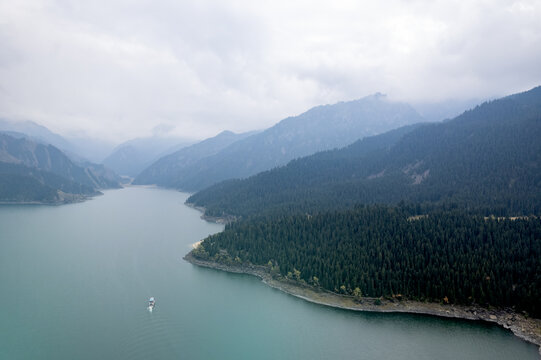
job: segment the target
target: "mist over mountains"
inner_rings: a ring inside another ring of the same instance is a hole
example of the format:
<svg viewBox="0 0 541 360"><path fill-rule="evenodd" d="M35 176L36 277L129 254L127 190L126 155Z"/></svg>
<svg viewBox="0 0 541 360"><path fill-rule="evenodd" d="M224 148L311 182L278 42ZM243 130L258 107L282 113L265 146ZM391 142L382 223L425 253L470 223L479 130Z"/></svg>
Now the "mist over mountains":
<svg viewBox="0 0 541 360"><path fill-rule="evenodd" d="M402 128L385 134L361 140L346 148L317 154L291 162L286 166L262 173L244 180L234 180L221 183L193 195L188 202L207 208L208 215L219 216L226 214L245 216L264 212L315 211L350 207L359 203L394 203L405 201L419 204L450 205L468 209L488 209L493 213L529 214L541 211L541 114L541 86L529 91L485 103L447 122Z"/></svg>
<svg viewBox="0 0 541 360"><path fill-rule="evenodd" d="M134 177L140 173L144 169L161 157L176 151L181 148L190 145L194 141L188 139L163 137L159 136L152 136L154 137L140 138L130 140L119 145L103 160L103 164L112 169L119 174Z"/></svg>
<svg viewBox="0 0 541 360"><path fill-rule="evenodd" d="M232 143L215 154L200 159L194 163L184 166L178 171L155 171L154 175L151 170L145 171L142 176L136 178L135 184L162 184L186 191L199 190L225 179L242 178L285 164L293 159L312 154L316 152L345 146L363 137L378 134L405 125L420 122L424 120L411 106L403 103L389 101L384 95L377 94L357 100L315 107L300 115L287 118L268 129ZM173 156L166 160L160 160L160 167L176 167Z"/></svg>
<svg viewBox="0 0 541 360"><path fill-rule="evenodd" d="M2 185L2 194L0 201L9 202L43 202L50 203L77 200L84 196L99 194L98 189L116 188L120 187L119 177L112 171L101 165L88 162L77 164L56 147L50 144L44 144L33 141L22 134L14 133L20 137L14 137L4 133L0 133L0 177Z"/></svg>
<svg viewBox="0 0 541 360"><path fill-rule="evenodd" d="M346 156L352 164L341 164L342 158L333 167L331 186L325 190L330 197L337 186L336 178L342 174L336 167L348 168L350 180L359 178L358 159L369 151L373 153L362 162L366 169L374 165L373 173L367 175L374 183L395 180L406 175L422 184L431 174L434 178L434 165L428 168L422 154L417 154L418 160L407 159L410 163L400 165L409 170L401 169L396 177L390 177L391 167L376 170L376 163L380 165L383 147L388 150L401 143L403 135L415 129L418 134L421 130L407 125L425 122L425 118L409 105L388 100L384 95L378 93L358 100L315 107L297 116L289 117L263 131L237 134L226 130L216 136L194 144L192 139L161 136L134 139L118 145L103 161L105 165L89 162L86 157L73 151L78 147L65 138L32 121L20 122L0 120L0 131L6 135L33 143L45 145L51 144L75 166L90 174L90 181L84 177L72 178L64 173L58 175L96 189L118 186L119 178L116 173L135 177L134 184L154 184L186 191L202 190L214 184L219 184L198 195L204 198L215 191L236 193L237 199L246 198L250 192L231 187L236 181L220 184L222 180L247 178L262 172L256 179L271 176L264 181L267 193L284 181L275 177L286 169L291 169L307 160L311 165L304 165L303 173L298 175L296 188L304 188L301 193L325 177L325 165L318 161L326 157L333 160ZM471 103L467 101L448 101L440 107L433 105L424 106L418 105L420 110L431 119L441 119L443 115L455 112ZM10 162L54 173L52 169L37 163ZM402 149L393 155L393 162L411 152L411 149ZM399 180L393 188L394 192L404 191ZM527 92L503 99L523 98ZM250 178L247 183L255 190L254 178ZM291 196L287 192L281 195L273 194L275 198ZM309 160L303 158L324 150ZM421 149L423 142L410 146ZM280 168L292 160L296 160L285 168ZM224 195L215 197L223 203ZM350 144L354 144L341 150L335 150ZM391 197L391 192L385 191L387 197ZM58 165L60 156L53 162ZM451 142L461 142L458 137ZM452 140L440 139L444 143ZM443 163L449 159L439 159ZM467 112L456 119L466 116Z"/></svg>
<svg viewBox="0 0 541 360"><path fill-rule="evenodd" d="M154 184L166 187L174 187L179 179L193 166L203 159L216 154L231 144L254 134L253 132L238 134L228 131L224 131L214 137L202 141L194 145L188 146L169 155L164 156L140 173L134 181L133 184Z"/></svg>
<svg viewBox="0 0 541 360"><path fill-rule="evenodd" d="M60 149L70 149L73 145L63 137L51 131L47 128L32 121L11 121L4 119L0 119L0 132L11 133L10 135L17 137L27 137L31 140L45 144L50 144Z"/></svg>
<svg viewBox="0 0 541 360"><path fill-rule="evenodd" d="M53 132L44 126L31 121L13 121L5 119L0 119L0 132L8 133L16 137L26 137L33 141L45 144L49 144L53 145L68 155L72 160L84 162L89 161L95 163L101 163L104 157L111 152L113 145L110 143L101 139L84 136L74 137L66 137Z"/></svg>
<svg viewBox="0 0 541 360"><path fill-rule="evenodd" d="M32 141L53 145L64 152L73 161L81 165L86 163L103 164L119 174L135 177L141 174L136 183L147 184L153 183L169 187L181 187L174 182L185 181L179 169L185 167L181 159L179 164L165 165L173 159L160 159L196 142L187 133L185 138L169 136L167 132L171 128L166 128L164 133L158 134L153 130L154 136L131 139L116 146L108 140L87 136L80 132L78 136L72 135L68 136L56 134L44 126L31 121L15 121L7 119L0 119L0 131L15 137L25 137ZM414 108L428 121L437 121L451 117L452 114L458 113L476 103L474 100L451 100L443 102L415 104ZM217 154L216 148L211 145L208 152L203 149L199 158L194 152L190 156L189 165L193 166L197 160ZM292 156L301 156L308 155L321 149L295 153L295 147L290 144L283 148L292 152ZM260 131L252 131L244 134L253 135ZM275 163L281 165L284 160L278 159ZM373 96L385 99L383 95L377 94ZM321 143L324 148L332 145ZM157 167L150 167L159 160ZM231 145L241 137L227 144ZM203 144L198 148L202 149L207 145ZM266 169L269 165L264 165L261 169ZM140 173L148 167L144 175ZM224 146L218 150L223 150L228 146ZM171 165L171 171L165 169ZM320 106L311 110L325 107ZM338 142L338 146L345 145ZM195 171L204 171L196 168ZM313 126L318 126L316 121Z"/></svg>

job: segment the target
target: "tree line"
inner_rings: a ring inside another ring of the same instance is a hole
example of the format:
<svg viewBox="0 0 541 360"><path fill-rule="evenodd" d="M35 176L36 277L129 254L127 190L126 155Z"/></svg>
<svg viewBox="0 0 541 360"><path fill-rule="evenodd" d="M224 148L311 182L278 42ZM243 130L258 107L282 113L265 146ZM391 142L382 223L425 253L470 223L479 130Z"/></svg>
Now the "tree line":
<svg viewBox="0 0 541 360"><path fill-rule="evenodd" d="M534 217L515 219L489 218L467 215L460 211L437 211L426 216L413 217L413 207L359 206L351 210L308 215L286 216L239 222L228 225L224 232L208 237L194 255L201 258L230 263L248 263L268 266L270 271L285 277L293 278L338 293L375 297L386 296L398 296L412 299L463 304L474 304L517 308L537 317L541 316L541 219Z"/></svg>

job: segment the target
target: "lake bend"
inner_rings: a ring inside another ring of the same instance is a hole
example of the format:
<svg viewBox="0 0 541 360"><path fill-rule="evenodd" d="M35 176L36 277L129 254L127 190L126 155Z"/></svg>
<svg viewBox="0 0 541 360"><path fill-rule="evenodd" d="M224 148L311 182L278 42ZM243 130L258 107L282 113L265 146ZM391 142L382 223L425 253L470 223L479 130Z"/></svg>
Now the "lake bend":
<svg viewBox="0 0 541 360"><path fill-rule="evenodd" d="M59 206L23 205L0 205L0 287L3 303L0 309L0 359L354 359L539 359L538 347L514 336L510 331L489 323L411 314L355 312L310 303L267 286L254 276L233 274L195 266L181 259L192 249L193 243L222 230L224 226L200 220L200 212L184 205L188 194L158 188L129 187L119 190L104 191L104 195L85 202ZM152 314L146 309L150 296L156 297L156 306Z"/></svg>

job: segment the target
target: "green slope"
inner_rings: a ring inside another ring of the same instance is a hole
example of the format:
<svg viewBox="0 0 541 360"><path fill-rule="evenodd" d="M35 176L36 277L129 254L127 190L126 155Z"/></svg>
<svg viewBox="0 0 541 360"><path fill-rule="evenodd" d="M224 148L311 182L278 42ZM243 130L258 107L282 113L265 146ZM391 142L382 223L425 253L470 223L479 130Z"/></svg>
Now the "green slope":
<svg viewBox="0 0 541 360"><path fill-rule="evenodd" d="M72 181L52 173L38 169L29 167L19 164L0 162L0 202L27 202L56 203L78 199L98 194L92 187Z"/></svg>
<svg viewBox="0 0 541 360"><path fill-rule="evenodd" d="M34 141L27 137L22 137L16 138L0 132L0 161L16 164L20 164L52 173L71 181L76 182L94 188L120 188L118 176L111 171L104 168L103 165L98 165L87 162L81 166L73 161L59 149L52 145L39 143Z"/></svg>
<svg viewBox="0 0 541 360"><path fill-rule="evenodd" d="M424 125L396 135L404 135L386 144L382 141L380 148L367 146L370 141L378 143L383 137L367 139L344 149L321 153L292 162L286 166L245 179L221 183L193 195L187 202L207 208L207 215L220 216L225 213L240 216L250 216L256 214L292 212L309 212L350 207L358 203L396 203L403 201L430 206L454 206L500 214L525 214L541 212L541 124L541 86L529 91L483 104L446 123Z"/></svg>
<svg viewBox="0 0 541 360"><path fill-rule="evenodd" d="M277 276L299 281L341 294L353 295L357 287L364 296L374 297L399 295L410 299L467 304L489 305L524 310L537 317L541 316L541 221L538 217L513 220L486 219L480 216L471 216L457 212L437 212L424 217L412 218L414 208L373 206L338 212L323 213L312 216L301 215L280 217L270 220L244 221L231 224L221 233L208 237L192 255L205 260L209 259L231 265L251 264L264 265Z"/></svg>

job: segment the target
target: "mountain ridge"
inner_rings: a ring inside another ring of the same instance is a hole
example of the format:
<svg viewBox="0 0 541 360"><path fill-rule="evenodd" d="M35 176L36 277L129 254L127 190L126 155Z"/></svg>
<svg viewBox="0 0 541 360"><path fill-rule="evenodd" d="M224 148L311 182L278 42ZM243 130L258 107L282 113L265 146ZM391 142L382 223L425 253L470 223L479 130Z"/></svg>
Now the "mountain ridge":
<svg viewBox="0 0 541 360"><path fill-rule="evenodd" d="M173 187L186 191L194 191L199 190L223 180L235 178L244 178L275 167L283 165L296 158L312 154L319 151L345 146L360 138L425 120L408 104L390 101L383 95L377 94L356 100L314 107L299 115L286 118L266 130L233 143L214 155L206 157L187 168L179 179L172 183Z"/></svg>
<svg viewBox="0 0 541 360"><path fill-rule="evenodd" d="M87 197L100 194L99 189L120 187L117 175L101 165L89 163L84 167L77 165L66 155L53 145L38 143L30 140L26 137L14 138L4 133L0 133L0 175L3 188L0 200L11 202L35 202L56 203L78 201Z"/></svg>
<svg viewBox="0 0 541 360"><path fill-rule="evenodd" d="M131 177L135 177L142 171L162 156L166 155L179 149L189 145L194 141L180 138L169 138L154 136L145 138L138 138L127 141L115 147L112 151L102 162L105 165L121 175L126 175Z"/></svg>
<svg viewBox="0 0 541 360"><path fill-rule="evenodd" d="M246 179L221 183L193 195L187 201L206 208L209 216L220 216L225 214L245 216L268 209L295 209L299 211L312 211L316 209L334 209L338 207L352 206L356 203L395 203L402 201L424 204L458 204L467 208L482 207L498 212L539 212L541 200L541 145L538 140L541 136L541 86L525 92L484 103L453 119L442 123L424 124L405 134L391 148L383 148L368 154L352 154L348 159L343 156L349 149L336 150L297 160L284 167Z"/></svg>
<svg viewBox="0 0 541 360"><path fill-rule="evenodd" d="M211 138L206 139L198 143L183 148L171 154L162 157L144 170L135 178L133 184L154 184L166 187L173 187L175 180L190 166L204 158L213 155L217 153L234 142L252 135L255 132L250 132L238 134L226 130Z"/></svg>

